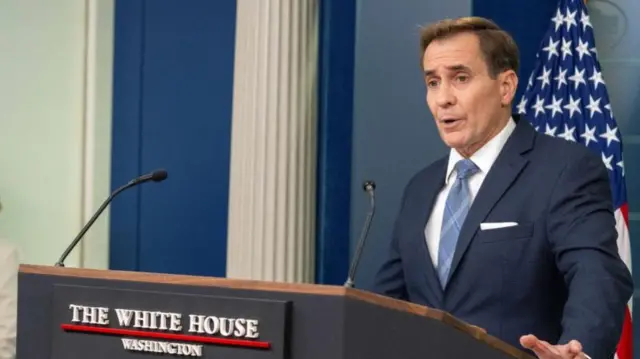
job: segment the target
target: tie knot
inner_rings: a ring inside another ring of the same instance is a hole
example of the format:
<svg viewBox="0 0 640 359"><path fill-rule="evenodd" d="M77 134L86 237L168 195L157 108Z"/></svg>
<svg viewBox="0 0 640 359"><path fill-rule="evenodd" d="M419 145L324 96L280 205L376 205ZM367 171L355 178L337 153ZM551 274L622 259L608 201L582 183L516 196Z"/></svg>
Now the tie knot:
<svg viewBox="0 0 640 359"><path fill-rule="evenodd" d="M475 163L469 159L464 159L457 162L456 167L457 179L466 179L476 173L479 169Z"/></svg>

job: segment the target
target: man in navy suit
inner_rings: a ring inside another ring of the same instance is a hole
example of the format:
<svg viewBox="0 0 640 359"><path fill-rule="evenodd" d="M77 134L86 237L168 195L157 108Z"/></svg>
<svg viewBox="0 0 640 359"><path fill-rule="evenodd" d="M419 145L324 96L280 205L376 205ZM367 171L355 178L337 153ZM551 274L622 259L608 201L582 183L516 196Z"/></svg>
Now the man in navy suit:
<svg viewBox="0 0 640 359"><path fill-rule="evenodd" d="M387 259L376 276L374 292L443 310L508 342L532 350L539 358L612 358L621 333L626 304L632 295L633 285L629 271L618 255L614 214L607 170L599 157L581 145L537 133L526 120L510 113L518 82L518 49L512 38L490 21L478 17L442 21L425 29L422 34L423 66L427 92L426 99L442 139L451 149L449 155L428 166L413 177L405 189Z"/></svg>

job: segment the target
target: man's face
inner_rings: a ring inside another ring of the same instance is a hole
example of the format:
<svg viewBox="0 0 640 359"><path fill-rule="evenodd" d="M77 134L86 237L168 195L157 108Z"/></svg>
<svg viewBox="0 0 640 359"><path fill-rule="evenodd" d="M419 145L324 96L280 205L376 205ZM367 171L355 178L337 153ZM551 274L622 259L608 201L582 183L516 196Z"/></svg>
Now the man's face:
<svg viewBox="0 0 640 359"><path fill-rule="evenodd" d="M502 129L509 117L510 110L506 111L514 95L517 79L513 71L505 71L492 80L479 46L479 40L474 33L461 33L450 37L432 42L425 51L423 61L427 90L426 101L435 119L440 136L449 147L457 149L463 156L469 156L479 149Z"/></svg>

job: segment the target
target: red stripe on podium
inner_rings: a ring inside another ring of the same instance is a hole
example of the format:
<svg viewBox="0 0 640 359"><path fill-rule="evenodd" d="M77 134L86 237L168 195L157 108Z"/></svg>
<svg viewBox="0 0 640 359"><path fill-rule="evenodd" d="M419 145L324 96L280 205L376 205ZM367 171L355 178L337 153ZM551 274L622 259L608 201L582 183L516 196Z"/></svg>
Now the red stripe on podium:
<svg viewBox="0 0 640 359"><path fill-rule="evenodd" d="M216 337L205 337L201 336L144 331L125 329L99 327L67 324L61 324L62 329L66 331L90 333L98 334L113 335L132 337L160 339L202 343L255 348L269 349L271 346L269 342L222 338Z"/></svg>

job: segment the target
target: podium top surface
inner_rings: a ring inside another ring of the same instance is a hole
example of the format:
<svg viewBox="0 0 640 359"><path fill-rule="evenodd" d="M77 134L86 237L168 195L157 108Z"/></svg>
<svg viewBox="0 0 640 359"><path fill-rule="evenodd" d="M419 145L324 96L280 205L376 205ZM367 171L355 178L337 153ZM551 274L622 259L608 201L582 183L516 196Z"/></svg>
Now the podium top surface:
<svg viewBox="0 0 640 359"><path fill-rule="evenodd" d="M404 301L398 300L362 290L340 286L298 283L292 283L199 276L157 273L91 269L21 264L19 273L25 274L95 279L101 280L139 282L209 287L216 287L254 291L286 292L302 294L345 297L353 300L365 302L384 308L400 311L437 320L455 328L515 358L535 359L534 357L521 350L510 345L497 338L486 333L484 329L467 323L443 311Z"/></svg>

